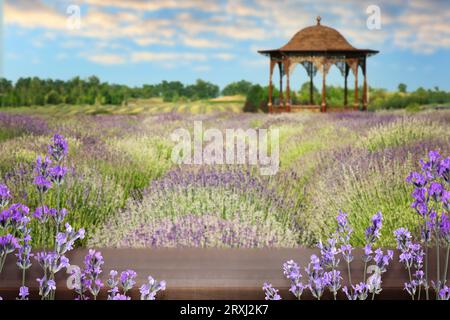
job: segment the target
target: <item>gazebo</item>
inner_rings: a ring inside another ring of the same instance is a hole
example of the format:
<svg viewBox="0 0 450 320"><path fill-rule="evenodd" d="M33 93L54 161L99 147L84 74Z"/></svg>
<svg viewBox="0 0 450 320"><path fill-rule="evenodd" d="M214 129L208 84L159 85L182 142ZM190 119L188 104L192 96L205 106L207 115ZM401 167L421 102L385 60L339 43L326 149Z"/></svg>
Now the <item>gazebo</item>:
<svg viewBox="0 0 450 320"><path fill-rule="evenodd" d="M354 47L336 30L327 26L321 25L321 17L318 16L316 25L305 28L296 33L288 43L279 49L267 50L262 50L257 52L270 57L269 91L268 106L269 112L280 112L284 111L291 112L292 109L317 109L323 112L327 112L326 89L326 77L332 65L336 65L340 71L345 80L344 85L344 106L343 110L359 110L358 83L358 68L361 67L363 76L362 105L362 110L367 110L367 84L366 61L367 57L377 54L379 51L367 49L358 49ZM299 63L306 69L310 82L309 105L305 106L295 106L291 105L290 94L290 75ZM322 90L321 105L314 104L313 91L313 78L316 74L319 70L322 75ZM278 106L273 106L273 92L272 77L275 65L278 66L280 74L280 89ZM355 90L353 105L348 105L348 97L347 79L351 69L355 79ZM285 99L283 95L283 77L286 77L286 86Z"/></svg>

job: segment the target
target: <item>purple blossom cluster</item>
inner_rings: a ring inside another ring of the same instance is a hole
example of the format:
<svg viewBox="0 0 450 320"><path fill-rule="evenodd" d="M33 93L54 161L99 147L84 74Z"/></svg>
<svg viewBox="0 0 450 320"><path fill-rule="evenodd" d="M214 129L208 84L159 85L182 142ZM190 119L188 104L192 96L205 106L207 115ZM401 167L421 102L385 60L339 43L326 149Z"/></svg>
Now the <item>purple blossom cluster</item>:
<svg viewBox="0 0 450 320"><path fill-rule="evenodd" d="M84 270L80 270L80 268L76 268L72 270L72 274L75 280L73 286L74 290L77 295L76 300L89 300L88 292L92 295L93 299L96 300L99 293L104 284L100 278L100 274L102 273L102 266L104 262L101 252L90 249L88 253L84 259Z"/></svg>
<svg viewBox="0 0 450 320"><path fill-rule="evenodd" d="M422 286L426 287L427 283L425 282L423 269L424 257L425 254L420 244L412 242L412 237L409 231L404 228L399 228L394 233L397 243L397 249L400 250L399 260L405 267L408 271L409 278L409 282L404 284L404 288L412 298L414 300L416 296L416 292L418 294L417 298L420 299L421 289Z"/></svg>
<svg viewBox="0 0 450 320"><path fill-rule="evenodd" d="M300 300L304 290L308 290L314 298L320 300L327 290L332 293L335 301L339 291L342 291L349 300L366 300L371 293L373 300L377 294L381 293L382 274L386 273L394 254L392 250L387 250L386 254L379 248L373 251L372 247L380 235L382 224L382 216L381 212L376 213L371 220L371 224L366 230L366 237L367 243L363 257L363 262L365 262L364 275L363 274L364 281L356 284L352 283L350 264L353 260L353 248L350 244L352 229L345 213L340 211L337 217L337 228L332 238L330 238L324 243L320 241L318 247L320 251L320 255L313 254L310 258L310 262L304 270L308 280L305 284L301 281L302 277L299 266L292 259L283 264L283 273L290 282L290 291L296 298ZM343 286L343 278L339 269L340 257L346 262L348 274L348 285ZM279 292L266 282L263 288L266 295L266 299L271 299ZM373 271L371 276L366 279L367 265L370 262L374 263L370 266Z"/></svg>
<svg viewBox="0 0 450 320"><path fill-rule="evenodd" d="M428 159L420 159L421 172L411 172L406 181L415 187L411 194L414 200L411 206L417 213L421 222L420 229L421 240L424 246L423 252L419 244L412 244L406 240L402 243L404 253L401 261L405 264L407 268L413 263L420 266L418 275L414 275L415 279L410 281L406 288L413 298L416 289L420 290L422 284L425 289L426 298L429 298L428 288L431 282L436 294L436 298L440 298L440 293L446 284L450 246L449 238L450 232L450 225L449 221L450 213L450 157L443 158L438 151L430 151L428 154ZM433 242L436 250L436 279L430 281L428 273L428 263L429 249L432 245ZM444 260L444 267L441 273L441 247L445 247L446 253ZM400 234L405 230L398 231L401 233L397 236L397 242L407 235ZM409 244L406 248L404 243Z"/></svg>
<svg viewBox="0 0 450 320"><path fill-rule="evenodd" d="M32 266L31 257L38 263L43 270L42 277L35 279L39 285L39 294L42 300L55 299L56 285L56 274L64 269L69 268L70 264L66 254L74 248L78 240L84 238L85 232L83 228L76 230L68 223L63 223L67 214L67 209L62 208L59 196L67 170L62 164L68 153L68 145L63 136L55 134L48 148L48 155L36 159L34 184L39 193L39 204L31 214L28 207L20 203L8 204L13 198L7 186L0 183L0 273L2 272L7 256L17 251L17 265L22 272L22 284L19 289L18 299L24 300L28 299L29 290L26 284L26 270ZM100 277L102 272L103 258L100 252L90 249L84 260L84 270L76 269L72 274L76 278L74 289L77 295L77 299L86 300L90 294L95 300L104 285ZM43 230L49 231L54 243L52 247L43 250L39 252L32 253L32 243L30 222L34 220L44 226ZM158 282L151 277L140 289L142 299L149 300L155 299L157 292L165 290L165 281ZM123 294L115 294L113 299L121 299L126 296L126 292L132 289L135 283L136 273L130 269L122 273L118 282L123 290ZM45 196L48 190L55 187L58 198L57 208L49 208L45 203Z"/></svg>

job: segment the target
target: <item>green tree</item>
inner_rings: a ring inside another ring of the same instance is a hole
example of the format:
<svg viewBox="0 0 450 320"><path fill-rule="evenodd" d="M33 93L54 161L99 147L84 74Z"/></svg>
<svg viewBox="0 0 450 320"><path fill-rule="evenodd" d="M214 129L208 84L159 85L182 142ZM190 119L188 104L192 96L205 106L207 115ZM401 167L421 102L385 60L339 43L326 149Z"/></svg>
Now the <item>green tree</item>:
<svg viewBox="0 0 450 320"><path fill-rule="evenodd" d="M246 99L246 101L244 107L244 112L258 112L259 110L263 110L267 104L267 100L265 98L265 94L264 89L259 85L257 84L252 86L248 92Z"/></svg>
<svg viewBox="0 0 450 320"><path fill-rule="evenodd" d="M402 93L407 93L407 85L403 83L400 83L398 86L398 91Z"/></svg>
<svg viewBox="0 0 450 320"><path fill-rule="evenodd" d="M242 80L237 82L233 82L227 85L222 91L222 95L226 96L241 95L247 95L247 94L252 86L251 82L244 80Z"/></svg>

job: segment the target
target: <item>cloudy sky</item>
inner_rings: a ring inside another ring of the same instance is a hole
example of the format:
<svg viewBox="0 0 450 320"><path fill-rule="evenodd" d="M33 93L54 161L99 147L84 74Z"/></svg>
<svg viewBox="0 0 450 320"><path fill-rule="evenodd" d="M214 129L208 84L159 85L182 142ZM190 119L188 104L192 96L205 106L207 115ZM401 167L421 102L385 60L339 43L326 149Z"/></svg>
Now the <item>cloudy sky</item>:
<svg viewBox="0 0 450 320"><path fill-rule="evenodd" d="M268 60L256 50L277 48L283 45L300 29L313 24L317 15L322 16L322 24L337 28L355 47L381 50L380 54L369 59L368 68L369 83L374 86L394 89L400 81L412 89L422 86L429 88L436 86L450 90L450 0L317 0L313 1L297 0L114 0L0 0L3 4L2 53L2 75L13 80L23 76L34 76L67 79L77 75L84 77L95 74L105 81L133 85L158 82L164 79L190 83L199 77L222 85L242 78L266 85L268 76ZM369 5L377 5L381 11L381 30L370 30L366 23L369 15L366 11ZM299 85L306 80L306 73L298 67L294 75L293 86ZM343 84L338 71L333 67L329 81L334 84ZM71 10L78 7L80 11L79 30L76 23L76 12Z"/></svg>

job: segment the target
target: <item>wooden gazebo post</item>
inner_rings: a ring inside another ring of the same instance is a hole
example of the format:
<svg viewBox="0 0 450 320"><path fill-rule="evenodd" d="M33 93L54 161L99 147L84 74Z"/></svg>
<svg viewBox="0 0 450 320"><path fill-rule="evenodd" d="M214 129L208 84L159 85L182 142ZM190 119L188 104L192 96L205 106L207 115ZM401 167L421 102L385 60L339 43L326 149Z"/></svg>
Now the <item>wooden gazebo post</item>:
<svg viewBox="0 0 450 320"><path fill-rule="evenodd" d="M354 110L358 110L359 104L359 97L358 88L358 72L359 66L357 61L356 64L355 81L354 104Z"/></svg>
<svg viewBox="0 0 450 320"><path fill-rule="evenodd" d="M312 62L311 61L309 65L310 77L310 105L312 105L314 104L313 91L314 86L313 83L313 75L314 67Z"/></svg>
<svg viewBox="0 0 450 320"><path fill-rule="evenodd" d="M321 110L322 112L326 112L326 74L325 69L326 71L325 63L323 63L322 68L323 79L322 80L322 97Z"/></svg>
<svg viewBox="0 0 450 320"><path fill-rule="evenodd" d="M345 65L344 84L344 107L347 107L348 105L348 81L349 68L347 63L345 61Z"/></svg>
<svg viewBox="0 0 450 320"><path fill-rule="evenodd" d="M283 105L283 70L282 72L283 65L281 61L279 61L278 64L279 68L280 80L279 97L279 108L282 109Z"/></svg>
<svg viewBox="0 0 450 320"><path fill-rule="evenodd" d="M270 65L269 80L269 84L268 101L268 105L269 113L272 113L273 111L272 101L273 97L273 85L272 81L273 71L275 63L271 58L270 60Z"/></svg>
<svg viewBox="0 0 450 320"><path fill-rule="evenodd" d="M290 62L289 58L286 58L284 62L284 68L286 76L286 97L285 110L288 112L290 112L290 71L289 73Z"/></svg>
<svg viewBox="0 0 450 320"><path fill-rule="evenodd" d="M364 111L367 111L367 78L366 71L367 73L366 66L366 57L364 57L363 64L363 68L362 70L364 78L363 83L363 96L362 100L363 108Z"/></svg>

